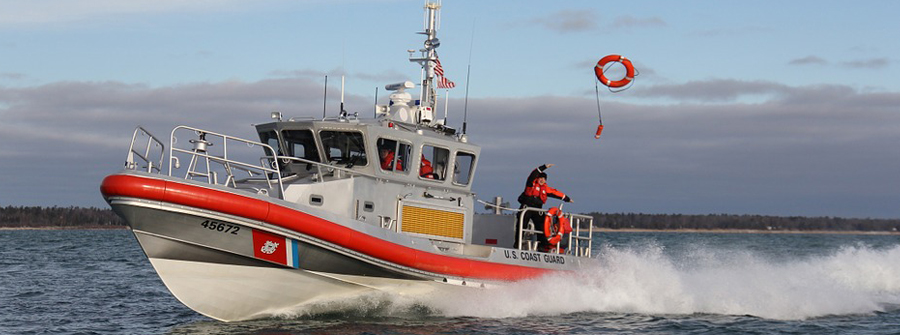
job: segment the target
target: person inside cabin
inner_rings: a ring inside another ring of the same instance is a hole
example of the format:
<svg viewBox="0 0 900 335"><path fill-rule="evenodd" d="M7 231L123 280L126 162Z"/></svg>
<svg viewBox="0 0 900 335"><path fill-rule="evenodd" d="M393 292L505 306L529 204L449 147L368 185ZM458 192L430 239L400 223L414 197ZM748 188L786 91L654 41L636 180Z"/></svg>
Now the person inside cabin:
<svg viewBox="0 0 900 335"><path fill-rule="evenodd" d="M424 157L424 154L421 158L420 169L420 176L426 178L431 179L435 179L435 175L434 170L430 161Z"/></svg>
<svg viewBox="0 0 900 335"><path fill-rule="evenodd" d="M572 199L563 193L547 185L547 175L544 171L555 164L546 164L540 166L532 171L525 183L525 189L518 198L520 205L520 218L522 225L527 226L530 221L536 229L543 229L544 225L544 213L537 211L526 211L525 208L529 207L541 209L545 203L548 196L562 200L565 202L573 202ZM519 246L519 238L521 234L521 226L516 224L515 247ZM542 234L535 234L540 245L544 245L548 244L547 238Z"/></svg>
<svg viewBox="0 0 900 335"><path fill-rule="evenodd" d="M392 149L385 147L380 147L380 154L381 168L384 170L391 170L391 165L394 160L394 153ZM396 165L397 170L401 170L401 163L398 158Z"/></svg>

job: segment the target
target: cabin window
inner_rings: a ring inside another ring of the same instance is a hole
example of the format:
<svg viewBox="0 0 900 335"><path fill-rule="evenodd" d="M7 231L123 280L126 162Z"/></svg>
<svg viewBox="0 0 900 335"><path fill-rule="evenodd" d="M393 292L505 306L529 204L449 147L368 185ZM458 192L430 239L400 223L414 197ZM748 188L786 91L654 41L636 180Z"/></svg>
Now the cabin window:
<svg viewBox="0 0 900 335"><path fill-rule="evenodd" d="M266 144L272 147L277 155L280 155L280 147L277 135L275 131L269 131L267 132L259 133L261 142ZM265 156L271 154L270 152L265 152Z"/></svg>
<svg viewBox="0 0 900 335"><path fill-rule="evenodd" d="M419 173L420 177L425 179L442 180L446 179L446 169L448 164L450 151L445 148L436 147L428 145L424 145L422 151Z"/></svg>
<svg viewBox="0 0 900 335"><path fill-rule="evenodd" d="M280 148L280 144L279 139L277 134L275 130L259 133L260 141L270 146L274 151L274 153L274 155L279 156L284 155ZM276 166L274 157L267 159L269 166L274 168ZM279 162L278 167L281 171L285 170L287 162ZM264 149L264 156L269 156L273 154L273 153L268 151Z"/></svg>
<svg viewBox="0 0 900 335"><path fill-rule="evenodd" d="M407 172L409 169L409 158L411 150L411 146L408 144L393 140L381 138L377 141L377 145L379 152L379 160L381 169L387 171Z"/></svg>
<svg viewBox="0 0 900 335"><path fill-rule="evenodd" d="M329 163L334 163L348 167L367 165L367 158L365 148L365 144L362 133L350 131L321 131L320 134L322 144L326 158Z"/></svg>
<svg viewBox="0 0 900 335"><path fill-rule="evenodd" d="M470 153L462 152L457 152L454 167L453 182L457 184L468 185L471 179L472 173L474 166L475 159L475 155Z"/></svg>
<svg viewBox="0 0 900 335"><path fill-rule="evenodd" d="M320 162L318 151L313 134L310 130L284 130L282 133L286 147L286 154L295 157L315 162Z"/></svg>

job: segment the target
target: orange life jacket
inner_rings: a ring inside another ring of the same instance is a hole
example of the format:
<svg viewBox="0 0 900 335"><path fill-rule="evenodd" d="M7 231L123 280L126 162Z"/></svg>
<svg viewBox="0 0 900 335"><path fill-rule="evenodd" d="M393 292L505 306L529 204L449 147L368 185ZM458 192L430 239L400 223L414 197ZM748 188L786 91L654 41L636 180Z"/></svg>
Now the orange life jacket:
<svg viewBox="0 0 900 335"><path fill-rule="evenodd" d="M390 167L391 163L394 159L394 155L393 151L388 151L384 158L382 160L381 164L381 168L384 170L391 170ZM402 159L398 158L395 166L395 170L398 171L402 171Z"/></svg>
<svg viewBox="0 0 900 335"><path fill-rule="evenodd" d="M422 157L421 161L420 170L420 176L431 179L434 179L433 168L430 161L423 157Z"/></svg>
<svg viewBox="0 0 900 335"><path fill-rule="evenodd" d="M532 197L536 197L540 199L542 204L546 202L548 195L549 194L561 199L565 197L565 194L562 193L546 184L540 185L537 180L533 181L531 186L526 188L524 191L525 196Z"/></svg>

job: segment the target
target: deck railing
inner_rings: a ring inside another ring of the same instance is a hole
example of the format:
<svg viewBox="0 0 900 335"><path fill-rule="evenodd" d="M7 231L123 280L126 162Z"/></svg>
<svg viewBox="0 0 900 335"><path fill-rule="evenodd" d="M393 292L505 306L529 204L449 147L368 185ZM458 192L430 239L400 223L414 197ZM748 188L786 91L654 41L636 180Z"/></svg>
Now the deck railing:
<svg viewBox="0 0 900 335"><path fill-rule="evenodd" d="M134 130L131 143L128 154L126 158L125 168L130 170L145 169L151 173L156 172L160 174L164 158L165 146L162 141L157 138L144 128L139 126ZM146 143L143 139L146 138ZM143 161L143 166L140 165Z"/></svg>
<svg viewBox="0 0 900 335"><path fill-rule="evenodd" d="M323 182L327 179L351 178L357 176L393 181L390 176L376 176L370 173L340 166L330 163L324 163L291 156L278 156L274 148L266 144L188 126L177 126L171 131L168 149L168 167L167 174L171 176L178 175L191 180L201 179L211 184L238 187L238 181L247 182L257 181L264 186L256 191L260 193L277 193L279 198L283 197L284 189L281 167L291 162L309 164L316 169L312 181ZM166 147L161 140L142 127L137 127L134 132L129 153L126 159L126 169L134 170L141 169L153 173L161 173L165 156ZM234 157L233 149L235 145L249 147L254 153L244 155L239 158ZM245 163L253 158L259 158L259 164ZM264 152L263 156L257 155L261 147ZM182 170L182 162L187 163L186 167ZM146 146L140 146L144 141L146 137ZM189 140L179 142L182 137ZM408 183L397 179L397 183ZM246 182L242 187L248 187Z"/></svg>
<svg viewBox="0 0 900 335"><path fill-rule="evenodd" d="M198 178L203 179L208 183L234 187L238 187L236 182L239 174L246 174L247 178L256 178L265 185L256 189L257 193L271 194L276 191L278 197L283 197L284 189L279 166L264 157L259 159L259 164L246 163L246 157L234 158L234 145L249 147L247 151L255 152L250 157L258 157L258 151L261 147L269 157L275 157L276 153L272 147L266 144L196 128L185 126L177 126L171 132L168 150L168 164L167 175L172 176L181 169L182 157L189 163L183 171L183 178L193 180ZM131 170L145 170L150 173L162 173L162 167L165 160L165 146L161 140L142 127L135 128L124 168ZM192 132L195 137L188 140L189 146L182 143L180 148L178 136L189 139Z"/></svg>
<svg viewBox="0 0 900 335"><path fill-rule="evenodd" d="M568 237L568 248L562 250L562 240L550 252L569 254L580 257L591 257L593 226L593 217L584 215L569 213L562 213L562 216L569 219L573 230ZM537 224L541 227L534 227L531 222L525 223L524 218L528 212L538 212L543 216L547 211L539 208L529 207L525 207L516 214L519 234L518 239L519 243L515 247L521 250L539 251L538 235L544 235L543 224L543 219Z"/></svg>
<svg viewBox="0 0 900 335"><path fill-rule="evenodd" d="M177 126L172 131L170 137L168 174L172 177L175 170L180 169L181 161L180 157L186 158L188 164L184 172L184 179L193 179L198 178L205 179L208 183L234 187L238 187L237 183L238 173L245 174L246 178L257 178L265 183L265 188L259 188L256 192L268 194L272 191L278 191L279 198L283 195L284 189L279 166L271 161L261 157L258 164L245 163L252 157L258 157L259 148L263 150L267 156L276 157L276 151L269 145L258 142L187 126ZM192 133L197 137L186 141L191 144L189 149L177 147L179 135ZM248 149L243 149L244 155L236 155L234 146L244 146ZM220 182L220 176L224 177Z"/></svg>

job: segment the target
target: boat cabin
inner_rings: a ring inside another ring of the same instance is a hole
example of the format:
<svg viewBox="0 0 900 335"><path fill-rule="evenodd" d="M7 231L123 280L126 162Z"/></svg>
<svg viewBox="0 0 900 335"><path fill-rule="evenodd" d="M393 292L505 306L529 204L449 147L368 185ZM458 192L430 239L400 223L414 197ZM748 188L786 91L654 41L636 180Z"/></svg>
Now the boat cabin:
<svg viewBox="0 0 900 335"><path fill-rule="evenodd" d="M476 159L481 150L478 146L467 143L464 138L449 135L431 128L422 128L389 120L366 120L339 119L320 121L282 121L256 125L261 142L269 145L276 150L280 158L278 162L283 178L294 176L299 180L317 174L315 166L320 165L343 168L352 174L362 174L396 182L413 184L428 188L443 188L463 193L470 192L476 164Z"/></svg>
<svg viewBox="0 0 900 335"><path fill-rule="evenodd" d="M338 118L322 120L293 120L272 122L256 126L260 141L271 146L278 155L277 159L270 157L270 164L277 164L284 182L284 200L339 216L351 218L391 230L416 235L439 241L443 248L462 249L464 244L472 243L472 224L475 201L471 189L480 148L447 128L423 127L400 122L387 118L368 120ZM512 225L504 232L512 238Z"/></svg>

